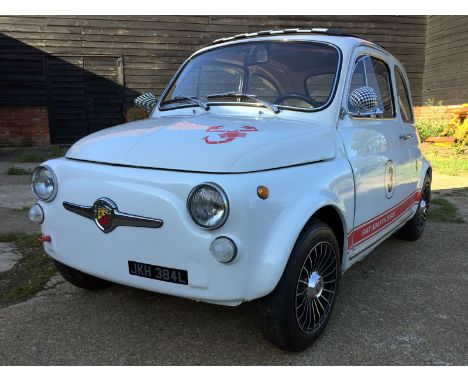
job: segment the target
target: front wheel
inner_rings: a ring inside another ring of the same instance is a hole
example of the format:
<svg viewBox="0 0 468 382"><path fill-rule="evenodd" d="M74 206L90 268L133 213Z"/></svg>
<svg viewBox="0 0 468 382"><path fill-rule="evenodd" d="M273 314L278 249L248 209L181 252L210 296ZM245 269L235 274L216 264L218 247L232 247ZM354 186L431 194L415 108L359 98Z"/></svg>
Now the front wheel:
<svg viewBox="0 0 468 382"><path fill-rule="evenodd" d="M293 351L301 351L307 348L317 339L328 323L336 297L340 272L340 252L337 240L333 232L329 226L316 219L301 235L293 250L279 283L271 294L259 301L258 306L259 317L266 337L273 343L284 350Z"/></svg>

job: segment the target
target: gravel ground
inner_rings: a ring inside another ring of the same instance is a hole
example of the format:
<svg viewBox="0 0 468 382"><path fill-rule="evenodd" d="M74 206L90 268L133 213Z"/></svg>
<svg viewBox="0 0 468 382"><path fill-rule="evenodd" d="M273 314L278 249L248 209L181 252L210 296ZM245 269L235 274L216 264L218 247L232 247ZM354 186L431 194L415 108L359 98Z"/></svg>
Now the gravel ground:
<svg viewBox="0 0 468 382"><path fill-rule="evenodd" d="M452 223L429 223L424 238L414 243L403 242L393 238L383 244L364 260L349 270L343 277L336 306L326 331L311 349L299 354L289 354L275 348L263 338L255 319L255 308L253 303L234 308L221 307L147 292L115 285L106 291L94 292L80 290L65 282L58 276L53 279L47 289L28 301L0 309L0 365L100 365L104 364L127 365L228 365L337 365L466 365L468 357L468 260L467 251L468 225Z"/></svg>
<svg viewBox="0 0 468 382"><path fill-rule="evenodd" d="M360 263L351 268L343 277L336 305L328 327L313 347L299 354L291 354L278 350L263 338L255 318L255 303L248 303L235 308L215 306L115 285L105 291L93 292L80 290L67 283L59 276L55 276L43 291L29 300L0 309L0 365L210 365L467 365L468 355L468 224L429 222L423 239L410 243L391 238ZM20 192L9 194L12 199L21 192L21 202L13 208L7 197L0 198L0 232L17 231L30 232L37 229L27 221L23 207L32 203L35 199L26 192L28 177L7 178L0 174L0 188L14 182Z"/></svg>

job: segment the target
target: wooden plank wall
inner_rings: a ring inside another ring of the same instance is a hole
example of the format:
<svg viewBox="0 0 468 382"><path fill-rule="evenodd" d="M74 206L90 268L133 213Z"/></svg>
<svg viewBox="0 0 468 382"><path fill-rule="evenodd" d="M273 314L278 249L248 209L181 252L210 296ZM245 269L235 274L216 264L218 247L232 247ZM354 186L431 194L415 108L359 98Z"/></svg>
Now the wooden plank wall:
<svg viewBox="0 0 468 382"><path fill-rule="evenodd" d="M269 29L293 27L335 27L361 36L384 46L403 62L408 72L415 104L421 104L425 58L424 60L427 16L244 16L240 17L224 16L40 16L0 17L0 70L7 67L13 71L10 77L14 80L21 79L21 73L13 73L14 60L37 60L37 54L32 53L33 48L54 56L73 55L106 55L123 57L125 94L127 102L131 102L138 93L150 91L160 94L163 89L181 63L194 51L215 39L239 33ZM45 96L41 82L44 76L33 63L27 79L22 81L37 93L37 102ZM21 48L10 39L14 39L24 44Z"/></svg>
<svg viewBox="0 0 468 382"><path fill-rule="evenodd" d="M442 101L444 105L459 104L468 102L468 16L428 16L426 52L423 98L425 100L432 98L436 101Z"/></svg>

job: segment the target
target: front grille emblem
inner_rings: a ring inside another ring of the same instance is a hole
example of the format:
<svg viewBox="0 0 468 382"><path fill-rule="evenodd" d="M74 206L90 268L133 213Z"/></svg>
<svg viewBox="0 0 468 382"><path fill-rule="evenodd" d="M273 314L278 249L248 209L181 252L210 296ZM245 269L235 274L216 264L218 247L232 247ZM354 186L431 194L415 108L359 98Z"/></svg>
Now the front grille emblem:
<svg viewBox="0 0 468 382"><path fill-rule="evenodd" d="M103 197L96 200L92 206L84 206L64 201L63 204L64 208L69 211L94 221L98 228L105 233L109 233L119 226L145 227L150 228L160 228L163 224L163 220L150 218L120 212L116 204L108 198Z"/></svg>

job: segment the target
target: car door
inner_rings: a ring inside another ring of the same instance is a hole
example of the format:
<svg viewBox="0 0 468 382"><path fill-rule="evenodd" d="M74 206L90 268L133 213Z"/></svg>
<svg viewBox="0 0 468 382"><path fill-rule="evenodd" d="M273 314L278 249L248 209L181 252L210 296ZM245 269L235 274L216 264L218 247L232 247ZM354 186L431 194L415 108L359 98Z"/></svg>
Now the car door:
<svg viewBox="0 0 468 382"><path fill-rule="evenodd" d="M418 183L420 177L422 164L422 156L416 129L414 123L414 119L410 91L407 79L402 69L395 65L394 70L395 97L397 102L397 117L405 132L402 138L405 142L410 154L411 160L404 169L408 183L408 192L417 191Z"/></svg>
<svg viewBox="0 0 468 382"><path fill-rule="evenodd" d="M348 248L351 259L377 242L404 220L408 213L409 204L413 205L412 194L408 174L404 170L411 162L410 154L405 139L400 137L406 133L405 126L397 120L391 71L384 53L369 47L363 47L355 53L353 60L354 65L348 78L343 97L343 111L338 126L338 132L342 138L346 153L354 174L355 186L355 204L354 227L348 234ZM376 92L378 103L375 114L358 116L349 99L354 90L370 87Z"/></svg>

